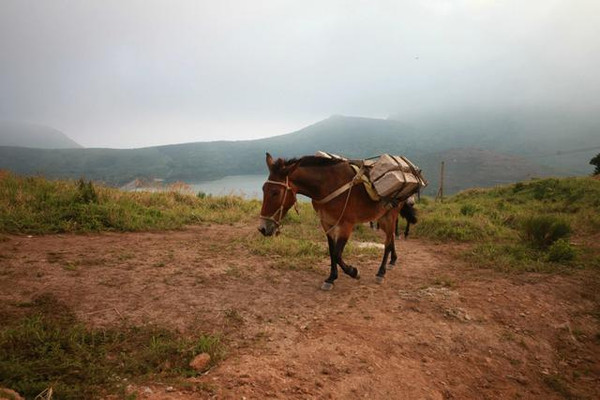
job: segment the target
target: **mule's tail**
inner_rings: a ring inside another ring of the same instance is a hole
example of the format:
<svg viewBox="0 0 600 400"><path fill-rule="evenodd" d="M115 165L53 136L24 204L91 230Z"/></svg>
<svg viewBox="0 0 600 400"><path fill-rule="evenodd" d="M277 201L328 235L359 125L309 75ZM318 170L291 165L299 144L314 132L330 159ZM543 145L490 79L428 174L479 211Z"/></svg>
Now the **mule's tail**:
<svg viewBox="0 0 600 400"><path fill-rule="evenodd" d="M412 224L416 224L417 222L417 212L414 206L410 204L406 203L401 207L400 214L404 219L406 219L408 223Z"/></svg>
<svg viewBox="0 0 600 400"><path fill-rule="evenodd" d="M408 238L410 226L412 224L416 224L418 220L417 219L417 210L415 209L413 204L406 203L401 207L400 214L407 222L404 233L406 239L407 236ZM396 233L398 237L398 225L396 225Z"/></svg>

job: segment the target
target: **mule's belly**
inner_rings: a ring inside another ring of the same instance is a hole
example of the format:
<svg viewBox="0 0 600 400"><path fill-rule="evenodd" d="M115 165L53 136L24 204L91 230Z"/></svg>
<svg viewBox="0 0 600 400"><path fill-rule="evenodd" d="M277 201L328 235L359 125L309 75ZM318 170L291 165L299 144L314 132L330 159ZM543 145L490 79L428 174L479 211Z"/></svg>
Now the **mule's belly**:
<svg viewBox="0 0 600 400"><path fill-rule="evenodd" d="M362 185L353 187L353 192L349 199L346 192L337 198L328 203L324 204L312 203L313 207L325 225L332 226L339 224L349 224L353 225L378 220L391 210L385 207L383 201L376 201L372 200Z"/></svg>

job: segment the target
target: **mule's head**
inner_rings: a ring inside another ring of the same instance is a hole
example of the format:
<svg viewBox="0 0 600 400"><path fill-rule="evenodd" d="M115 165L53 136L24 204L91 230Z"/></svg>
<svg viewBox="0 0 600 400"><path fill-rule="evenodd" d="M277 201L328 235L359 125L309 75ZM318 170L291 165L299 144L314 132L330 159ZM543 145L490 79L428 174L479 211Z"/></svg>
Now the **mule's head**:
<svg viewBox="0 0 600 400"><path fill-rule="evenodd" d="M291 207L295 204L297 188L292 183L289 176L297 167L297 163L287 163L281 158L274 161L271 155L267 152L266 157L266 161L269 171L269 175L268 179L263 186L263 199L260 217L260 225L258 229L264 236L271 236L279 231L281 225L281 221Z"/></svg>

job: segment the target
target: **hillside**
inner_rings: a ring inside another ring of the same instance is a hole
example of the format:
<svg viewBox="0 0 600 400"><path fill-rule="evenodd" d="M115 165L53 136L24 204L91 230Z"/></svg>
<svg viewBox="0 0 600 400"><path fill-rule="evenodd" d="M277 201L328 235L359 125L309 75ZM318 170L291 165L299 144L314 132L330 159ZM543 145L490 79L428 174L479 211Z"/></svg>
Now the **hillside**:
<svg viewBox="0 0 600 400"><path fill-rule="evenodd" d="M458 149L451 149L437 153L425 155L420 166L424 171L428 171L429 186L425 193L436 194L439 187L439 178L441 165L440 160L445 160L445 174L444 193L454 193L472 187L486 187L526 180L536 177L541 177L555 175L560 175L559 170L541 166L521 157L479 148L462 148Z"/></svg>
<svg viewBox="0 0 600 400"><path fill-rule="evenodd" d="M339 116L334 116L293 133L259 140L237 141L202 142L124 150L110 149L59 149L47 150L6 147L0 147L0 168L8 169L21 174L40 174L52 178L78 178L82 176L112 185L122 185L138 178L159 178L168 181L180 180L189 182L218 179L228 175L251 174L261 174L265 172L264 155L267 150L276 157L290 157L312 154L319 149L340 154L353 158L367 158L383 153L403 154L422 167L427 178L432 182L428 191L436 190L440 160L446 160L448 169L447 193L474 186L490 186L502 182L514 182L534 176L554 174L560 175L571 174L588 167L586 160L579 159L580 155L574 155L584 167L574 170L555 165L543 168L533 159L522 158L518 153L508 154L508 147L494 146L494 142L507 142L498 136L495 141L471 142L482 144L476 147L467 140L458 140L455 136L438 137L433 130L418 129L399 121ZM512 141L511 149L519 146L519 141ZM497 152L496 147L501 148L505 153Z"/></svg>
<svg viewBox="0 0 600 400"><path fill-rule="evenodd" d="M587 161L600 151L600 117L597 112L539 108L531 107L506 110L484 110L471 108L452 112L443 112L414 117L396 115L391 118L407 122L416 127L422 142L426 142L438 151L447 149L450 142L454 148L474 147L527 158L532 162L572 175L590 174L590 170Z"/></svg>
<svg viewBox="0 0 600 400"><path fill-rule="evenodd" d="M47 149L55 149L82 148L82 146L71 139L63 133L55 129L45 126L35 124L16 122L0 121L0 146L8 146Z"/></svg>

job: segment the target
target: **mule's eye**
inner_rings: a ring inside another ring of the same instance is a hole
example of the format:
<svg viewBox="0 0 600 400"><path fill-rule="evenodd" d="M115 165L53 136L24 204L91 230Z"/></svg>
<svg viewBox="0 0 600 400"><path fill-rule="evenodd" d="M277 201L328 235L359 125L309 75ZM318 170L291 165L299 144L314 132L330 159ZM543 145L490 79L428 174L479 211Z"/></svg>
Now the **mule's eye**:
<svg viewBox="0 0 600 400"><path fill-rule="evenodd" d="M276 196L280 193L277 191L271 191L270 195L272 196L270 197L278 197Z"/></svg>

